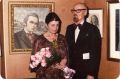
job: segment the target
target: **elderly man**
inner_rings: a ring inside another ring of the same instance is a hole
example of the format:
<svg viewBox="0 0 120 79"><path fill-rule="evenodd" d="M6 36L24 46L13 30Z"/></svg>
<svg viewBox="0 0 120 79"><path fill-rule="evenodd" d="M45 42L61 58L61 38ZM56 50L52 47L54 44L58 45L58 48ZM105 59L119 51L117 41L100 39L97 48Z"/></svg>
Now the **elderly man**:
<svg viewBox="0 0 120 79"><path fill-rule="evenodd" d="M75 22L69 25L68 26L66 32L66 39L68 43L69 51L69 64L70 68L72 68L76 70L76 73L73 79L98 79L98 73L100 61L101 51L101 36L98 28L95 26L87 22L86 23L86 19L88 15L88 9L86 5L82 3L77 3L77 5L76 3L71 11L73 15L73 21Z"/></svg>

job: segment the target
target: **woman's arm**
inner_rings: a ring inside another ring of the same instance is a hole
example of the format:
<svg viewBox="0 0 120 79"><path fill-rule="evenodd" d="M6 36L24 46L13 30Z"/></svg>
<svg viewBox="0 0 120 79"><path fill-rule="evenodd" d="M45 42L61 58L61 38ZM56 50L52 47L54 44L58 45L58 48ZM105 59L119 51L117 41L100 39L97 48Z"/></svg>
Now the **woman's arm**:
<svg viewBox="0 0 120 79"><path fill-rule="evenodd" d="M62 59L60 63L56 63L55 67L54 65L55 68L63 70L66 66L67 60L66 56L64 59Z"/></svg>

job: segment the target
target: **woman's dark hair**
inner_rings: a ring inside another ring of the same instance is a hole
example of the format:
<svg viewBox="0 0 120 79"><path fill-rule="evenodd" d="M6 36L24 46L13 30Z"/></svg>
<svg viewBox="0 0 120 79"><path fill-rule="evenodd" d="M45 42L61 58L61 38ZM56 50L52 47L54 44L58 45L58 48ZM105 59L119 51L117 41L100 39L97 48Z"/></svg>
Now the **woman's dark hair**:
<svg viewBox="0 0 120 79"><path fill-rule="evenodd" d="M45 22L48 26L49 22L54 21L59 21L59 27L58 32L60 32L61 24L62 22L59 17L55 12L50 12L47 16L46 15Z"/></svg>

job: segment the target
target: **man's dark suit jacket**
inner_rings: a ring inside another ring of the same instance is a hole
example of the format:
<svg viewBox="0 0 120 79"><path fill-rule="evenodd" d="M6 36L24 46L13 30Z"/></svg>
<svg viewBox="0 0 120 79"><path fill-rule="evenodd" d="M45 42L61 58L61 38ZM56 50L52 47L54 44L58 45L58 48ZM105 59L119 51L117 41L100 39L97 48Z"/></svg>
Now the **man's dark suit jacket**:
<svg viewBox="0 0 120 79"><path fill-rule="evenodd" d="M69 52L69 66L74 69L76 70L76 74L81 75L78 73L83 73L91 75L95 77L97 77L99 68L101 53L101 36L99 31L97 27L85 21L81 27L80 32L77 39L76 44L74 40L75 40L75 29L74 24L72 24L67 27L66 33L65 37L66 35L67 44L68 42ZM90 55L90 59L89 59L84 60L83 58L83 54L85 53L89 53Z"/></svg>
<svg viewBox="0 0 120 79"><path fill-rule="evenodd" d="M21 31L20 31L14 34L14 47L17 49L25 49L32 48L32 46L31 42L27 36L24 30L23 30ZM36 39L38 37L35 33L33 39Z"/></svg>

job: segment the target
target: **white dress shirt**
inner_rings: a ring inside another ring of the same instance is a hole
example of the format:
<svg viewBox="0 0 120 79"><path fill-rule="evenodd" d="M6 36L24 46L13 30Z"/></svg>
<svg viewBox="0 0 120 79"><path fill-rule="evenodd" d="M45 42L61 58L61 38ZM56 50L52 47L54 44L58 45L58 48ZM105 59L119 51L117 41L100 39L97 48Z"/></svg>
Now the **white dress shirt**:
<svg viewBox="0 0 120 79"><path fill-rule="evenodd" d="M80 32L80 30L78 26L75 30L75 43L76 43L78 36ZM79 24L83 25L84 21L85 20L81 21L81 23Z"/></svg>

